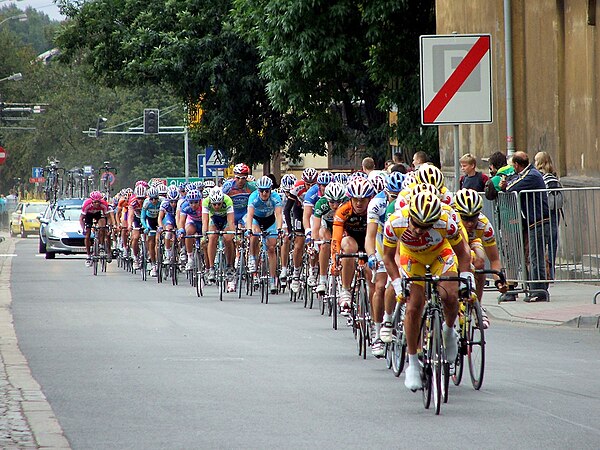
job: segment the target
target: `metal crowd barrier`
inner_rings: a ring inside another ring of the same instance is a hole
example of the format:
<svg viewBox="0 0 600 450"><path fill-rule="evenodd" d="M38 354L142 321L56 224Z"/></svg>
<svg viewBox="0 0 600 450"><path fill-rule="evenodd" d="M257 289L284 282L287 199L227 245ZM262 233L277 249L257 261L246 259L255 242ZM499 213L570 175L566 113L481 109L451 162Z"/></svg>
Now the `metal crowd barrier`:
<svg viewBox="0 0 600 450"><path fill-rule="evenodd" d="M523 292L546 289L549 282L600 283L600 232L595 224L600 223L600 187L588 188L563 188L555 190L532 190L517 192L500 192L497 199L493 201L484 200L484 213L491 221L497 234L500 256L506 271L507 279L516 284L520 284ZM562 198L562 210L550 212L547 207L548 195L556 195L558 192Z"/></svg>

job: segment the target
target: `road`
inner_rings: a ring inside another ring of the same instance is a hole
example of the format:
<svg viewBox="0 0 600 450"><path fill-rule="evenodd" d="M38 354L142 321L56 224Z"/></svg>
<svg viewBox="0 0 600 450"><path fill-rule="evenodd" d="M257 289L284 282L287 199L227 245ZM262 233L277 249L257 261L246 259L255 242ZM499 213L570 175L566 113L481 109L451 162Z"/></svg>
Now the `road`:
<svg viewBox="0 0 600 450"><path fill-rule="evenodd" d="M407 448L434 448L456 446L495 448L597 448L600 437L600 345L597 331L510 324L495 320L487 336L488 362L482 391L473 391L467 378L460 387L451 386L450 399L438 417L423 408L420 393L411 393L386 369L384 361L358 359L350 329L331 330L329 319L277 295L265 306L256 297L218 301L212 287L206 297L198 299L190 285L157 285L154 279L144 282L111 264L108 273L94 277L81 258L59 256L51 262L36 254L37 240L29 239L17 243L11 282L13 316L21 350L51 404L73 449L230 448Z"/></svg>

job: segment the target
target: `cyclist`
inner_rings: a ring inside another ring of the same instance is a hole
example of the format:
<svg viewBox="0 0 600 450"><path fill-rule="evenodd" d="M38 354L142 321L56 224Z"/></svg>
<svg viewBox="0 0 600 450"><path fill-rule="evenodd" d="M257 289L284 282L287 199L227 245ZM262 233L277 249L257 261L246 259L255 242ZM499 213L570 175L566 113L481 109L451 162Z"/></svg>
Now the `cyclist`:
<svg viewBox="0 0 600 450"><path fill-rule="evenodd" d="M475 270L485 269L485 257L489 260L491 269L499 271L503 268L499 256L494 230L488 218L482 213L483 205L483 201L481 197L475 190L469 189L462 189L457 191L454 197L454 208L459 215L462 223L467 233L469 246L471 250L472 264ZM475 274L476 288L476 293L479 300L481 302L485 280L485 274ZM489 328L489 320L486 313L482 307L483 322L484 328ZM502 293L507 292L508 286L498 284L498 290ZM493 276L498 279L496 275Z"/></svg>
<svg viewBox="0 0 600 450"><path fill-rule="evenodd" d="M201 203L202 197L200 191L196 189L192 189L187 192L186 198L181 205L178 221L178 236L189 235L193 235L202 231L202 210ZM185 239L185 248L187 255L186 271L194 269L193 254L193 243L192 239Z"/></svg>
<svg viewBox="0 0 600 450"><path fill-rule="evenodd" d="M442 207L441 201L431 192L425 191L411 197L409 205L389 217L385 224L384 237L384 263L397 296L403 295L401 277L420 276L425 275L425 266L430 265L432 274L443 276L456 276L458 267L461 278L466 278L472 287L475 279L470 271L470 253L457 224ZM405 386L413 391L422 387L417 351L421 318L425 302L424 282L412 282L409 287L409 298L406 309L405 325L409 362L405 378ZM457 337L454 326L458 311L458 287L456 282L442 282L438 284L443 305L445 321L442 333L448 361L455 361L458 349ZM400 266L396 265L395 258L399 252Z"/></svg>
<svg viewBox="0 0 600 450"><path fill-rule="evenodd" d="M384 311L393 312L393 305L384 305L385 293L388 276L383 263L383 228L386 218L386 210L389 203L396 197L401 185L398 181L403 175L388 176L379 174L372 177L372 183L376 191L379 191L369 203L367 215L367 226L365 248L368 255L368 268L376 271L374 288L370 293L372 308L372 313L375 329L375 336L372 348L372 354L379 358L385 356L385 345L381 335L383 323L385 322L386 328L383 334L387 341L391 340L391 314L387 316L388 321L384 321Z"/></svg>
<svg viewBox="0 0 600 450"><path fill-rule="evenodd" d="M317 181L318 173L316 169L312 168L305 168L302 174L302 179L297 181L293 188L289 191L289 196L293 201L292 212L293 222L293 226L292 230L295 235L293 258L294 271L292 281L289 288L294 292L298 293L300 286L299 278L301 270L305 239L305 229L303 223L303 206L304 198L307 192Z"/></svg>
<svg viewBox="0 0 600 450"><path fill-rule="evenodd" d="M248 213L245 219L247 235L264 231L268 232L267 239L267 249L270 275L269 286L271 292L276 294L277 290L275 278L277 264L276 253L276 239L282 228L282 216L281 197L277 193L272 191L273 182L269 177L263 176L256 182L257 190L251 194L248 203ZM258 249L258 240L256 236L252 236L249 254L248 269L251 273L256 271L256 264L255 259Z"/></svg>
<svg viewBox="0 0 600 450"><path fill-rule="evenodd" d="M93 223L95 220L99 227L103 227L107 225L107 218L109 224L113 224L112 212L108 204L100 191L94 191L90 193L90 197L83 202L80 218L80 225L82 230L85 230L85 236L84 240L87 256L85 265L89 268L92 264L91 253L91 242L90 238ZM108 234L104 229L100 229L97 237L101 242L105 242L106 254L107 262L111 263L110 239Z"/></svg>
<svg viewBox="0 0 600 450"><path fill-rule="evenodd" d="M339 253L349 253L364 252L367 223L367 210L369 202L375 194L372 184L365 177L359 176L349 181L346 193L350 200L341 205L337 210L334 217L331 247L331 256L334 260ZM350 303L352 298L350 290L353 274L355 270L356 261L345 257L341 263L342 268L341 273L341 287L339 303L342 313L347 314L351 307ZM366 269L368 289L373 290L370 269ZM336 275L338 270L336 263L331 267Z"/></svg>
<svg viewBox="0 0 600 450"><path fill-rule="evenodd" d="M151 277L157 277L156 256L156 233L151 234L150 231L157 231L158 227L158 218L160 207L159 191L158 186L163 184L159 184L147 190L147 197L144 201L141 212L140 219L141 224L146 235L146 241L152 268L150 272Z"/></svg>
<svg viewBox="0 0 600 450"><path fill-rule="evenodd" d="M210 189L209 196L202 201L202 232L204 245L208 240L208 280L213 283L216 281L214 263L217 250L218 235L214 234L209 235L207 240L206 231L235 231L235 224L233 202L229 196L225 195L220 187L214 187ZM227 265L226 274L228 281L227 292L235 292L234 271L232 264L234 260L234 248L233 233L228 235L223 235L225 250L225 256Z"/></svg>
<svg viewBox="0 0 600 450"><path fill-rule="evenodd" d="M236 227L239 226L244 226L243 219L247 212L248 200L252 192L256 191L256 183L248 181L250 169L246 164L241 163L234 166L234 180L226 182L223 186L222 190L224 194L228 195L231 199L233 203L235 222Z"/></svg>
<svg viewBox="0 0 600 450"><path fill-rule="evenodd" d="M333 222L334 216L340 204L346 201L345 188L341 183L331 183L325 188L324 195L317 202L314 209L314 214L312 226L312 236L323 241L331 240L331 236L333 228ZM319 255L319 283L316 289L317 293L325 293L326 289L329 258L331 252L330 244L321 244Z"/></svg>
<svg viewBox="0 0 600 450"><path fill-rule="evenodd" d="M440 193L440 199L444 204L451 205L452 203L452 194L447 188L444 183L444 176L440 169L429 163L425 163L419 167L415 174L416 183L427 183L432 185L438 189Z"/></svg>
<svg viewBox="0 0 600 450"><path fill-rule="evenodd" d="M168 189L165 200L161 203L158 218L158 231L160 234L164 230L166 231L164 240L165 246L166 260L170 261L172 257L172 251L173 231L176 226L176 221L175 216L177 205L179 198L179 192L176 187L173 189Z"/></svg>
<svg viewBox="0 0 600 450"><path fill-rule="evenodd" d="M292 174L286 174L281 178L280 187L283 194L282 199L283 217L284 219L283 224L283 228L288 234L293 228L293 223L291 215L294 202L290 197L290 191L294 186L297 181L297 177ZM281 269L279 276L279 280L282 285L287 285L287 269L289 261L289 250L291 237L287 237L284 237L282 242L281 255L282 260Z"/></svg>
<svg viewBox="0 0 600 450"><path fill-rule="evenodd" d="M133 194L133 190L130 188L126 188L123 190L123 194L119 200L116 210L116 224L118 224L120 228L121 234L120 250L123 251L127 248L128 242L128 231L127 227L128 221L128 206L130 198Z"/></svg>
<svg viewBox="0 0 600 450"><path fill-rule="evenodd" d="M312 238L312 230L311 223L316 203L322 197L326 187L328 185L332 182L333 174L327 171L324 171L317 175L317 183L309 188L305 195L303 202L303 212L302 221L305 232L305 244L310 245ZM314 251L311 252L310 267L311 267L307 281L308 286L313 287L317 285L316 273L318 272L318 258L314 256L316 251L318 257L318 248L314 246Z"/></svg>
<svg viewBox="0 0 600 450"><path fill-rule="evenodd" d="M130 199L128 206L128 229L131 234L131 244L134 256L133 268L137 270L140 268L139 253L139 249L138 245L140 236L140 230L142 226L141 221L141 210L147 194L147 183L138 181L134 189L134 194Z"/></svg>

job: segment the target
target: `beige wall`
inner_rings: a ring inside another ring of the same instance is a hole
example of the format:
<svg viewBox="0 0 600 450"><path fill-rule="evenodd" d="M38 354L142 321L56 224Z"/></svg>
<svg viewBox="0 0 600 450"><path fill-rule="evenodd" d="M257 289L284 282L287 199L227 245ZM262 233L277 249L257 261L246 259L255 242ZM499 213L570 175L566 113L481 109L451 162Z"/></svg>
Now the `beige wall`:
<svg viewBox="0 0 600 450"><path fill-rule="evenodd" d="M552 156L561 176L578 177L600 177L600 159L598 155L598 106L600 57L596 56L598 38L597 27L587 23L587 0L512 0L514 128L516 150L525 150L532 156L538 151L548 151ZM437 0L437 34L460 33L490 33L492 37L492 55L494 114L494 123L487 125L460 125L460 154L470 152L481 158L497 150L506 151L506 125L503 0ZM453 149L452 126L440 127L440 147L442 162L446 169L452 169ZM600 1L595 11L600 20Z"/></svg>

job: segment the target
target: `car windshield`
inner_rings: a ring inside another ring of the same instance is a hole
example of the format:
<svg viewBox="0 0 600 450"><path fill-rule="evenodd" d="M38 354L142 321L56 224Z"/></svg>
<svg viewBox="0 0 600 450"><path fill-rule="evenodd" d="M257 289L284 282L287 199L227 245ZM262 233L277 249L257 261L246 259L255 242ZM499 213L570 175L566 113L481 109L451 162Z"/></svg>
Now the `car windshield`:
<svg viewBox="0 0 600 450"><path fill-rule="evenodd" d="M70 221L79 220L80 215L81 213L81 209L77 207L66 208L64 207L59 207L55 212L53 218L54 221L64 221L62 220Z"/></svg>
<svg viewBox="0 0 600 450"><path fill-rule="evenodd" d="M40 214L44 212L48 204L44 203L31 203L26 205L25 212L28 213Z"/></svg>

